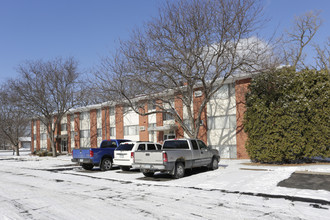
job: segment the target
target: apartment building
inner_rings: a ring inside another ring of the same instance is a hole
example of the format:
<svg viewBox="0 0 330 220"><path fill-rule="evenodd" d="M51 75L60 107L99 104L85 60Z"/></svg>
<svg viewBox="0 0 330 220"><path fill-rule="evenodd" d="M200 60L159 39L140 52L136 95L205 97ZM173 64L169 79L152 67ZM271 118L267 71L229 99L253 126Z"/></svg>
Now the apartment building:
<svg viewBox="0 0 330 220"><path fill-rule="evenodd" d="M165 139L182 138L187 136L180 125L172 118L166 114L159 113L146 116L141 116L130 109L121 105L110 105L106 103L97 105L93 105L82 108L78 108L72 111L62 118L60 126L55 133L56 139L56 150L63 153L71 153L72 148L98 147L103 139L117 139L122 138L140 141L150 141L162 143ZM199 138L214 149L218 149L222 158L237 158L239 159L248 158L245 148L245 144L247 137L243 130L243 117L245 109L245 96L251 79L247 77L242 77L238 79L227 80L223 87L217 92L208 104L202 115L202 121L199 134ZM47 135L45 126L38 120L32 120L31 125L31 151L44 149L50 150L50 141ZM174 99L174 105L177 112L185 119L188 111L184 108L180 99ZM202 93L196 89L194 96L193 105L198 106L203 98ZM153 111L156 107L151 102L144 107L149 111Z"/></svg>

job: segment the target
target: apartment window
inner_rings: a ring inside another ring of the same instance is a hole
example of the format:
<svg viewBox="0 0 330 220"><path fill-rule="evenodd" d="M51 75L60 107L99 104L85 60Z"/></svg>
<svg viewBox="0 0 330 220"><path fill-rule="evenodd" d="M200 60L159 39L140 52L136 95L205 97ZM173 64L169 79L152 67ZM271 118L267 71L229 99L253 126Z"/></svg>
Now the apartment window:
<svg viewBox="0 0 330 220"><path fill-rule="evenodd" d="M214 99L228 99L229 97L229 92L228 85L226 84L224 85L222 85L222 86L213 96Z"/></svg>
<svg viewBox="0 0 330 220"><path fill-rule="evenodd" d="M148 128L152 129L156 127L156 123L150 123L149 125L148 123Z"/></svg>
<svg viewBox="0 0 330 220"><path fill-rule="evenodd" d="M80 138L89 138L90 136L90 130L81 130L80 133Z"/></svg>
<svg viewBox="0 0 330 220"><path fill-rule="evenodd" d="M101 118L101 109L98 109L97 112L97 118Z"/></svg>
<svg viewBox="0 0 330 220"><path fill-rule="evenodd" d="M170 120L174 120L174 116L171 114L167 113L163 113L163 121Z"/></svg>
<svg viewBox="0 0 330 220"><path fill-rule="evenodd" d="M102 137L102 128L98 128L97 131L97 137Z"/></svg>
<svg viewBox="0 0 330 220"><path fill-rule="evenodd" d="M61 124L61 131L67 131L67 125L68 124L65 123Z"/></svg>
<svg viewBox="0 0 330 220"><path fill-rule="evenodd" d="M208 117L208 122L207 120L208 125L208 129L218 129L235 128L236 126L236 116L234 115L231 115L227 116L216 116Z"/></svg>
<svg viewBox="0 0 330 220"><path fill-rule="evenodd" d="M116 136L116 128L114 127L110 127L110 136Z"/></svg>
<svg viewBox="0 0 330 220"><path fill-rule="evenodd" d="M156 102L157 101L153 100L149 102L148 105L148 110L151 111L156 110Z"/></svg>
<svg viewBox="0 0 330 220"><path fill-rule="evenodd" d="M80 115L80 120L88 120L89 118L89 111L85 112L82 112Z"/></svg>
<svg viewBox="0 0 330 220"><path fill-rule="evenodd" d="M110 106L109 111L110 116L115 115L115 107L111 107Z"/></svg>
<svg viewBox="0 0 330 220"><path fill-rule="evenodd" d="M124 126L124 135L138 135L139 133L139 126L137 125L135 126Z"/></svg>
<svg viewBox="0 0 330 220"><path fill-rule="evenodd" d="M40 140L47 140L47 134L46 133L42 133L40 136Z"/></svg>

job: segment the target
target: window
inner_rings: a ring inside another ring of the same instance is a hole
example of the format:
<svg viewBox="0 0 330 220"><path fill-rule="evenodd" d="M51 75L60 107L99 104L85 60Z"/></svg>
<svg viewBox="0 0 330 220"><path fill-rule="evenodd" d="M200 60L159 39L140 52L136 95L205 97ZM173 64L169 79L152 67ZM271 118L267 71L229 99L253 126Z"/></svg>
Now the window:
<svg viewBox="0 0 330 220"><path fill-rule="evenodd" d="M67 124L65 123L63 124L61 124L61 131L67 131Z"/></svg>
<svg viewBox="0 0 330 220"><path fill-rule="evenodd" d="M36 140L36 134L34 134L33 139Z"/></svg>
<svg viewBox="0 0 330 220"><path fill-rule="evenodd" d="M207 149L207 147L203 141L199 140L197 140L198 144L201 150L202 149Z"/></svg>
<svg viewBox="0 0 330 220"><path fill-rule="evenodd" d="M163 144L163 149L189 149L189 146L187 141L185 140L174 140L172 141L165 141L164 146Z"/></svg>
<svg viewBox="0 0 330 220"><path fill-rule="evenodd" d="M156 148L154 144L147 144L148 151L149 150L156 150Z"/></svg>
<svg viewBox="0 0 330 220"><path fill-rule="evenodd" d="M40 136L40 140L47 140L47 134L46 133L42 133Z"/></svg>
<svg viewBox="0 0 330 220"><path fill-rule="evenodd" d="M214 99L225 99L229 98L229 93L228 84L224 84L213 96Z"/></svg>
<svg viewBox="0 0 330 220"><path fill-rule="evenodd" d="M102 137L102 128L98 128L97 131L97 137Z"/></svg>
<svg viewBox="0 0 330 220"><path fill-rule="evenodd" d="M102 141L100 148L116 148L117 146L117 145L116 141L107 140L103 140L105 141Z"/></svg>
<svg viewBox="0 0 330 220"><path fill-rule="evenodd" d="M133 126L124 126L124 135L138 135L139 133L139 126L137 125Z"/></svg>
<svg viewBox="0 0 330 220"><path fill-rule="evenodd" d="M85 112L82 112L80 115L80 120L89 120L90 116L90 115L89 111Z"/></svg>
<svg viewBox="0 0 330 220"><path fill-rule="evenodd" d="M101 109L98 109L97 112L97 118L101 118Z"/></svg>
<svg viewBox="0 0 330 220"><path fill-rule="evenodd" d="M109 112L110 115L115 115L115 107L110 107Z"/></svg>
<svg viewBox="0 0 330 220"><path fill-rule="evenodd" d="M110 136L116 136L116 128L114 127L110 127Z"/></svg>
<svg viewBox="0 0 330 220"><path fill-rule="evenodd" d="M90 136L90 130L81 130L80 133L80 138L89 138Z"/></svg>
<svg viewBox="0 0 330 220"><path fill-rule="evenodd" d="M162 145L160 144L156 144L158 150L161 150L162 149Z"/></svg>
<svg viewBox="0 0 330 220"><path fill-rule="evenodd" d="M148 111L151 111L156 110L156 102L157 101L153 100L149 102L148 105Z"/></svg>
<svg viewBox="0 0 330 220"><path fill-rule="evenodd" d="M116 150L127 151L131 151L134 145L135 144L123 143L121 144L120 144Z"/></svg>
<svg viewBox="0 0 330 220"><path fill-rule="evenodd" d="M219 129L232 128L236 128L236 116L234 115L230 115L228 116L214 116L208 117L207 121L208 125L208 129Z"/></svg>
<svg viewBox="0 0 330 220"><path fill-rule="evenodd" d="M139 144L137 151L138 149L138 151L143 150L145 150L145 144Z"/></svg>
<svg viewBox="0 0 330 220"><path fill-rule="evenodd" d="M193 150L198 150L199 149L197 144L196 140L191 140L192 146L193 146Z"/></svg>
<svg viewBox="0 0 330 220"><path fill-rule="evenodd" d="M174 120L174 116L172 114L168 113L163 113L163 121L170 120Z"/></svg>
<svg viewBox="0 0 330 220"><path fill-rule="evenodd" d="M152 129L156 127L156 123L150 123L149 125L148 123L148 128Z"/></svg>

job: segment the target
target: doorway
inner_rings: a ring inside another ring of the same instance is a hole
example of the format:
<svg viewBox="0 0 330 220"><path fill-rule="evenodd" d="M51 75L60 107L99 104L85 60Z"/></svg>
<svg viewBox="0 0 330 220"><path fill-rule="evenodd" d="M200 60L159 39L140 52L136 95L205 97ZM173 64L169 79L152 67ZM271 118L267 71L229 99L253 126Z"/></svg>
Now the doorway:
<svg viewBox="0 0 330 220"><path fill-rule="evenodd" d="M68 152L67 139L62 139L61 142L61 152Z"/></svg>

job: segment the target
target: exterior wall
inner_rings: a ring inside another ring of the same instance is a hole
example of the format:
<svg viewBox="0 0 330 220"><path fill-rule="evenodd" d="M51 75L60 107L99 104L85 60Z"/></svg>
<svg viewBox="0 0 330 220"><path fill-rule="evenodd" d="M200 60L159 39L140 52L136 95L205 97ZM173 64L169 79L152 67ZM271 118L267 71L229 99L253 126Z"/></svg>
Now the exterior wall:
<svg viewBox="0 0 330 220"><path fill-rule="evenodd" d="M124 122L123 111L123 107L121 106L116 106L115 109L115 119L116 127L115 125L116 129L116 139L120 139L124 138Z"/></svg>
<svg viewBox="0 0 330 220"><path fill-rule="evenodd" d="M38 152L40 149L40 120L37 120L36 125L36 148Z"/></svg>
<svg viewBox="0 0 330 220"><path fill-rule="evenodd" d="M94 109L90 111L90 144L92 148L97 148L97 111L98 110Z"/></svg>
<svg viewBox="0 0 330 220"><path fill-rule="evenodd" d="M71 135L75 135L71 133L71 116L69 113L67 116L67 136L68 134L67 141L68 153L71 153L72 152L71 145L72 144L71 139Z"/></svg>
<svg viewBox="0 0 330 220"><path fill-rule="evenodd" d="M202 140L206 145L207 143L207 120L206 114L207 110L207 106L206 105L202 112L201 117L202 123L200 127L198 138ZM193 109L194 119L196 119L198 115L198 111L201 105L204 98L204 95L199 96L201 97L196 97L196 95L195 96L194 94L193 103ZM195 95L196 93L196 91L195 90Z"/></svg>
<svg viewBox="0 0 330 220"><path fill-rule="evenodd" d="M31 144L30 148L31 152L34 152L34 122L32 119L31 124Z"/></svg>
<svg viewBox="0 0 330 220"><path fill-rule="evenodd" d="M58 140L66 140L67 137L67 150L70 154L73 148L92 147L98 147L103 139L120 139L125 138L138 141L150 141L162 143L164 140L164 136L172 138L174 137L179 138L187 137L180 124L171 119L164 121L162 112L146 116L141 116L119 105L111 107L107 107L97 106L91 110L87 109L82 112L77 112L73 114L69 114L61 120L61 124L67 124L67 130L61 131L61 126L56 129L55 136L60 135ZM250 79L245 79L226 85L212 98L203 111L201 117L202 121L199 138L211 147L219 150L222 158L236 158L241 159L249 157L244 146L247 139L247 135L243 130L243 118L245 110L245 95L248 90ZM39 120L35 120L31 122L31 150L39 150L42 148L50 148L50 141L45 139L46 130L45 126L41 125ZM174 106L180 117L187 121L188 118L188 110L184 107L180 97L175 97L173 101ZM196 120L198 109L203 100L203 96L194 95L192 111ZM151 105L145 104L145 111L159 110L155 105ZM61 142L57 142L57 151L61 150ZM151 129L155 127L163 127L163 131ZM170 128L175 125L176 128Z"/></svg>
<svg viewBox="0 0 330 220"><path fill-rule="evenodd" d="M80 114L79 112L74 114L74 127L75 135L74 140L75 144L74 145L76 149L79 149L80 147Z"/></svg>
<svg viewBox="0 0 330 220"><path fill-rule="evenodd" d="M183 104L181 99L179 98L181 97L176 97L175 100L175 105L174 103L175 109L180 117L183 119ZM184 132L182 126L177 122L175 122L175 123L177 127L176 134L176 138L183 138L184 136Z"/></svg>
<svg viewBox="0 0 330 220"><path fill-rule="evenodd" d="M246 110L246 106L245 95L248 91L248 87L250 83L251 79L245 79L243 80L237 81L235 86L236 102L236 120L237 126L236 131L237 151L237 158L240 159L248 159L249 157L246 150L245 145L245 144L247 140L247 135L244 131L243 122L244 117L244 113Z"/></svg>
<svg viewBox="0 0 330 220"><path fill-rule="evenodd" d="M219 150L220 156L223 158L237 158L236 143L236 109L235 92L235 88L233 84L225 84L214 96L210 101L207 106L207 116L208 130L207 134L208 138L208 144L213 148Z"/></svg>
<svg viewBox="0 0 330 220"><path fill-rule="evenodd" d="M163 114L161 113L156 113L156 124L157 128L159 126L163 126ZM160 143L163 143L164 136L164 132L162 131L158 131L156 135L157 135L156 141ZM158 106L156 108L157 112L158 111L160 110ZM160 100L159 102L158 100L159 104L161 104Z"/></svg>
<svg viewBox="0 0 330 220"><path fill-rule="evenodd" d="M131 110L125 110L123 116L123 121L124 137L125 139L129 139L134 141L138 141L140 137L139 132L139 115L133 111ZM125 133L125 129L129 130L130 132L134 131L134 133L130 133L130 134ZM128 125L131 128L127 129Z"/></svg>
<svg viewBox="0 0 330 220"><path fill-rule="evenodd" d="M149 141L148 124L148 116L143 116L139 115L139 139L141 141ZM141 113L148 112L148 104L146 103L143 110L141 107L140 112ZM143 128L142 131L140 128Z"/></svg>
<svg viewBox="0 0 330 220"><path fill-rule="evenodd" d="M100 109L95 110L97 111L97 122L96 120L97 128L97 147L99 147L101 143L102 139L102 110Z"/></svg>

